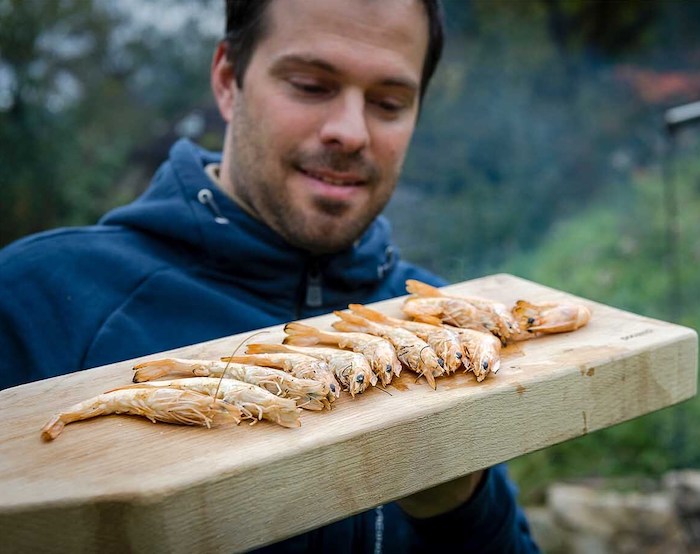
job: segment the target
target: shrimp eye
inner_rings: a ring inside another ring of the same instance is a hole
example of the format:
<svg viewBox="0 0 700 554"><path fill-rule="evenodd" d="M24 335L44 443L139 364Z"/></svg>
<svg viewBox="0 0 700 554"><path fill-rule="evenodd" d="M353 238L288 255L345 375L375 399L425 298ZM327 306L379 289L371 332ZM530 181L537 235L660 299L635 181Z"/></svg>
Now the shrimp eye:
<svg viewBox="0 0 700 554"><path fill-rule="evenodd" d="M441 368L444 368L444 360L442 358L438 358L438 362Z"/></svg>
<svg viewBox="0 0 700 554"><path fill-rule="evenodd" d="M532 317L528 317L527 323L530 325L534 324L535 323L535 319Z"/></svg>
<svg viewBox="0 0 700 554"><path fill-rule="evenodd" d="M462 354L461 352L457 352L455 355L456 359L461 360L462 358Z"/></svg>
<svg viewBox="0 0 700 554"><path fill-rule="evenodd" d="M483 361L482 364L482 368L486 370L489 366L489 362L487 361Z"/></svg>
<svg viewBox="0 0 700 554"><path fill-rule="evenodd" d="M387 364L385 369L387 373L391 373L392 372L392 368L391 364Z"/></svg>
<svg viewBox="0 0 700 554"><path fill-rule="evenodd" d="M331 392L336 392L336 388L334 384L330 384L330 388Z"/></svg>
<svg viewBox="0 0 700 554"><path fill-rule="evenodd" d="M359 383L363 383L364 381L364 375L361 374L356 377L356 381Z"/></svg>

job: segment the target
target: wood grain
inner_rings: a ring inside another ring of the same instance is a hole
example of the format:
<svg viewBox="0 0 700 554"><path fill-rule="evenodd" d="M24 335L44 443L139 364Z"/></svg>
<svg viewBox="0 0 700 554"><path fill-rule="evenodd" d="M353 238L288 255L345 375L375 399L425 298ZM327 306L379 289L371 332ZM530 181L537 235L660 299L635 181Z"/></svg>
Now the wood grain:
<svg viewBox="0 0 700 554"><path fill-rule="evenodd" d="M130 416L110 416L69 425L53 443L42 442L38 431L51 415L76 402L131 381L133 360L0 391L0 531L3 552L46 551L232 552L271 543L482 468L678 403L696 394L697 334L691 329L621 311L502 273L450 286L447 291L484 296L511 304L520 297L533 301L576 299L593 311L591 322L580 331L531 340L505 349L500 373L481 383L465 373L439 379L436 392L407 372L385 392L375 389L353 399L344 394L331 412L303 412L301 429L285 429L266 422L208 429L156 424ZM215 359L230 353L250 333L173 350L168 355ZM373 305L383 313L400 316L400 298ZM306 321L327 329L335 317L324 316ZM283 335L279 326L260 338L274 343ZM160 354L144 357L140 361L164 356Z"/></svg>

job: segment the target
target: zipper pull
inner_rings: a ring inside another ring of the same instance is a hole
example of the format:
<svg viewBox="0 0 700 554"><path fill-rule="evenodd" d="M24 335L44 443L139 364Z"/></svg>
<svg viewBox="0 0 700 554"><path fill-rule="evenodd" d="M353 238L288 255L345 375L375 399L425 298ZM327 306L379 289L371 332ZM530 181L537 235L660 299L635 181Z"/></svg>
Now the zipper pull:
<svg viewBox="0 0 700 554"><path fill-rule="evenodd" d="M323 303L322 298L322 280L321 273L316 265L312 266L307 275L305 303L307 307L316 308L321 307Z"/></svg>

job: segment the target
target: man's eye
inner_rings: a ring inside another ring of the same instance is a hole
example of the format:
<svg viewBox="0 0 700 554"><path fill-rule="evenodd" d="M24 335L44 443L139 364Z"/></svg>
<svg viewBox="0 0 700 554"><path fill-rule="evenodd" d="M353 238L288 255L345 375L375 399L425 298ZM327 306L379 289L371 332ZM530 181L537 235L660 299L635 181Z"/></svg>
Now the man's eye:
<svg viewBox="0 0 700 554"><path fill-rule="evenodd" d="M290 83L295 89L303 93L311 95L321 95L325 94L329 91L328 87L316 82L308 81L291 80Z"/></svg>
<svg viewBox="0 0 700 554"><path fill-rule="evenodd" d="M377 99L372 102L383 112L390 115L395 115L408 108L407 103L400 100L394 99Z"/></svg>
<svg viewBox="0 0 700 554"><path fill-rule="evenodd" d="M384 110L390 112L396 112L401 110L404 106L400 103L392 101L381 101L377 104Z"/></svg>

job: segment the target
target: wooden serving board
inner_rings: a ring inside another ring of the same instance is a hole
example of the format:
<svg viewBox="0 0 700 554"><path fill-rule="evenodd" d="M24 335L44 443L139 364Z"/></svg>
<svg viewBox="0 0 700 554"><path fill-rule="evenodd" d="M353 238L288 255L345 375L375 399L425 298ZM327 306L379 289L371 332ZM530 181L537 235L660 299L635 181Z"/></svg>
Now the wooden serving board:
<svg viewBox="0 0 700 554"><path fill-rule="evenodd" d="M274 542L479 469L678 403L696 394L697 334L691 329L643 317L589 301L503 273L447 287L450 292L482 296L509 304L521 298L536 301L579 300L593 310L590 324L576 332L535 339L505 349L499 373L478 384L471 373L439 378L436 392L407 371L386 391L373 389L353 399L344 393L331 411L302 413L302 427L288 430L267 422L209 429L160 424L129 416L108 416L69 425L53 443L43 443L38 432L51 415L79 401L131 381L133 360L0 391L0 538L2 552L51 551L73 552L116 551L207 553L239 551ZM213 359L230 354L249 333L174 350L167 355ZM401 298L375 304L381 312L400 317ZM283 335L279 326L255 341L278 342ZM334 315L307 320L312 324L329 329Z"/></svg>

